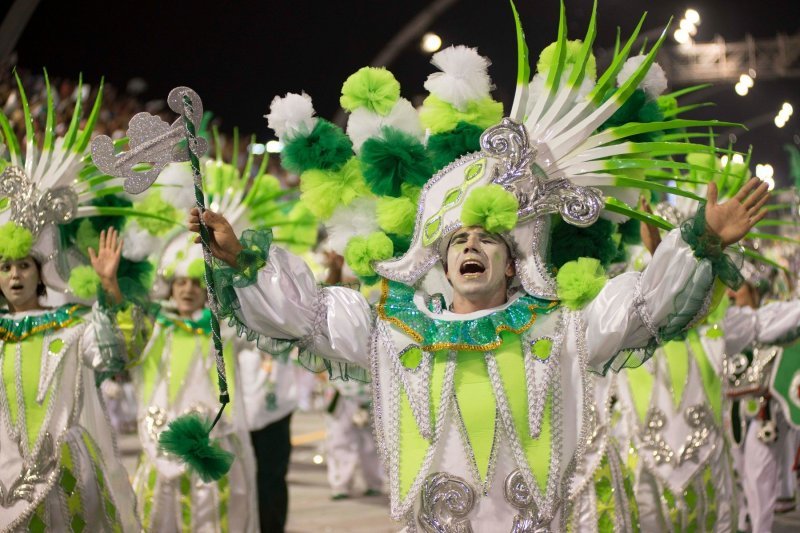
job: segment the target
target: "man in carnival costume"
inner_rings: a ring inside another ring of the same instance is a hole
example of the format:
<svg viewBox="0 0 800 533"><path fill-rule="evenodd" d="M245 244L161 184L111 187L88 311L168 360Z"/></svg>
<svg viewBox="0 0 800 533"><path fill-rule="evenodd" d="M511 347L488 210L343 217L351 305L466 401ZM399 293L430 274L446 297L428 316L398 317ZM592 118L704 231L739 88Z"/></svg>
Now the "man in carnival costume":
<svg viewBox="0 0 800 533"><path fill-rule="evenodd" d="M0 113L4 157L0 161L0 193L7 208L0 214L0 288L6 308L0 316L0 531L142 531L135 515L134 494L116 453L113 432L105 416L96 383L102 373L122 370L129 352L141 347L139 309L123 302L122 291L133 287L123 282L122 269L129 266L121 258L122 241L117 238L122 213L133 214L118 197L115 201L104 187L116 185L86 162L86 150L99 107L99 96L82 132L78 127L81 115L79 99L64 137L58 137L49 81L45 75L48 94L43 142L37 145L25 92L19 87L26 128L26 147L22 151L5 115ZM54 309L46 306L52 301L70 302ZM96 296L99 287L102 298L91 307L86 307Z"/></svg>
<svg viewBox="0 0 800 533"><path fill-rule="evenodd" d="M562 10L558 42L541 58L530 88L526 57L522 54L517 96L508 118L502 118L502 106L489 97L488 61L471 48L457 47L440 52L432 60L441 70L425 83L431 92L418 114L399 94L399 83L384 69L364 68L344 82L341 103L351 113L347 137L330 123L315 117L307 95L291 95L274 101L268 119L284 143L283 166L300 173L304 200L327 222L359 221L342 255L361 278L382 277L382 296L374 315L361 293L342 287L318 288L310 270L297 258L268 242L268 233L245 231L240 242L224 217L207 211L202 218L212 234L212 252L221 262L215 274L223 308L254 335L298 342L305 364L327 368L334 377L363 377L367 367L372 380L379 447L388 468L392 518L405 521L408 531L540 531L565 529L569 514L566 492L588 435L588 417L593 399L588 370L604 371L642 362L659 343L681 333L706 312L725 246L735 243L762 217L767 187L752 179L729 202L718 204L714 185L693 227L669 233L646 272L624 274L607 283L592 261L563 266L556 277L546 261L552 215L559 215L565 223L587 226L595 222L604 207L604 193L622 198L626 188L650 188L644 172L660 162L646 155L656 147L630 138L647 132L715 124L695 121L662 121L614 125L607 122L645 79L661 41L646 55L626 60L639 30L620 48L607 72L596 81L591 47L595 32L594 15L585 41L566 41L566 21ZM624 214L640 216L618 199L606 198L605 207ZM676 153L669 142L657 143L659 153ZM191 230L199 230L200 216L195 210L190 220ZM637 178L626 175L631 169L643 171ZM425 146L422 125L431 133Z"/></svg>

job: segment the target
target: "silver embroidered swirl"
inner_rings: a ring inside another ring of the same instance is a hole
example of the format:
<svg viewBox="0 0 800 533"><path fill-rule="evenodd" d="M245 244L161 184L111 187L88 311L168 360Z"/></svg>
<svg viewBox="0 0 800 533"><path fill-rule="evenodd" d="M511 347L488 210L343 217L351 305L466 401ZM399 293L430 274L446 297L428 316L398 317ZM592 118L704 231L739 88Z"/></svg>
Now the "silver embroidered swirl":
<svg viewBox="0 0 800 533"><path fill-rule="evenodd" d="M667 419L664 413L658 408L652 407L647 412L644 431L642 437L643 447L649 450L652 454L653 459L656 465L660 465L665 463L669 463L673 460L674 454L672 449L663 438L662 431L666 424Z"/></svg>
<svg viewBox="0 0 800 533"><path fill-rule="evenodd" d="M678 452L678 466L688 461L699 463L699 451L704 445L708 443L712 428L712 416L707 406L702 404L698 404L688 408L684 413L684 417L689 425L693 430L691 434L687 437L687 441Z"/></svg>
<svg viewBox="0 0 800 533"><path fill-rule="evenodd" d="M33 501L37 484L45 482L47 475L55 469L58 464L52 436L45 432L39 451L34 460L26 460L20 473L7 490L1 481L0 484L0 507L11 508L18 500ZM20 443L20 455L23 455L22 447Z"/></svg>
<svg viewBox="0 0 800 533"><path fill-rule="evenodd" d="M11 213L11 220L17 224L28 229L36 238L45 227L51 224L63 224L71 221L74 217L77 209L78 199L77 193L71 187L58 187L42 191L38 189L33 181L21 168L13 165L5 168L0 176L0 196L9 198Z"/></svg>
<svg viewBox="0 0 800 533"><path fill-rule="evenodd" d="M441 472L431 474L427 477L421 491L421 508L418 520L423 530L428 533L472 533L470 521L466 518L475 505L475 491L466 481L458 477Z"/></svg>
<svg viewBox="0 0 800 533"><path fill-rule="evenodd" d="M189 160L189 153L181 142L185 140L183 117L179 117L171 124L156 116L143 112L135 115L130 121L126 135L129 140L129 151L116 153L112 139L107 136L99 136L92 140L91 147L92 160L101 171L112 176L125 179L124 188L129 194L138 194L149 188L166 166L173 162L184 162ZM182 97L185 93L191 101L193 110L192 122L198 130L203 111L201 99L193 90L183 87L178 87L171 92L168 98L168 106L181 116L184 111ZM192 142L191 151L200 157L208 150L207 142L202 137L196 137Z"/></svg>
<svg viewBox="0 0 800 533"><path fill-rule="evenodd" d="M520 512L514 516L511 533L550 533L549 522L539 513L532 494L528 485L521 471L518 469L510 473L507 477L504 484L504 496L507 502L513 507Z"/></svg>
<svg viewBox="0 0 800 533"><path fill-rule="evenodd" d="M502 186L515 195L519 203L518 219L523 221L549 214L558 213L568 223L581 227L589 226L596 221L604 205L602 193L596 188L575 185L568 179L563 177L550 179L545 171L535 163L537 148L531 145L526 128L507 117L501 123L485 131L481 138L481 147L484 152L500 160L501 164L495 167L492 182Z"/></svg>

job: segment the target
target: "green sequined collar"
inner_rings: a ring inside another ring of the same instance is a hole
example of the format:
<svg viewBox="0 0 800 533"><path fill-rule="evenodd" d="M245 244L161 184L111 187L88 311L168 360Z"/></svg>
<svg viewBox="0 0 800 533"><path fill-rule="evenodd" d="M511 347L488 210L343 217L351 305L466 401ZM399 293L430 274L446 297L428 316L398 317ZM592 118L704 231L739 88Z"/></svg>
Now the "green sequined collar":
<svg viewBox="0 0 800 533"><path fill-rule="evenodd" d="M160 312L157 318L158 323L167 327L174 326L187 332L199 335L207 335L211 333L211 313L208 308L204 308L199 319L188 319L179 317L171 313Z"/></svg>
<svg viewBox="0 0 800 533"><path fill-rule="evenodd" d="M54 310L35 314L30 314L21 318L15 318L9 315L8 311L0 311L0 339L7 342L20 342L33 335L50 330L58 330L72 325L81 319L81 316L87 312L89 308L81 305L69 304Z"/></svg>
<svg viewBox="0 0 800 533"><path fill-rule="evenodd" d="M427 351L454 350L489 351L498 348L502 341L500 335L504 330L518 335L529 329L534 323L538 315L548 313L557 307L558 303L540 299L527 295L522 296L503 309L478 318L460 321L443 320L434 318L420 310L414 302L415 288L384 279L382 283L382 293L380 302L377 307L378 317L396 326L419 343L422 350Z"/></svg>

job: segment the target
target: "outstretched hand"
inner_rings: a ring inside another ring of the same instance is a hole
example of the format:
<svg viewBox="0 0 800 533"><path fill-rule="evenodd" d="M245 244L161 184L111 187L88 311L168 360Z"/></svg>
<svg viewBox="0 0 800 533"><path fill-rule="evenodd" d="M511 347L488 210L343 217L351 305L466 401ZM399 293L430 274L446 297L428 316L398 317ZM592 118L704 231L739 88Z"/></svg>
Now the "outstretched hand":
<svg viewBox="0 0 800 533"><path fill-rule="evenodd" d="M769 199L769 191L768 184L757 178L752 178L741 188L733 198L723 203L717 204L718 192L716 184L711 182L708 186L705 214L707 228L721 239L723 246L727 246L735 243L742 239L767 213L762 208Z"/></svg>
<svg viewBox="0 0 800 533"><path fill-rule="evenodd" d="M206 210L203 214L203 221L208 229L209 239L209 248L213 256L233 267L237 266L237 257L243 248L238 239L230 223L221 215L212 211ZM189 230L196 233L200 233L200 213L197 207L191 209L189 220ZM195 239L196 244L202 242L199 235Z"/></svg>
<svg viewBox="0 0 800 533"><path fill-rule="evenodd" d="M123 240L119 236L119 232L113 227L108 230L101 230L97 252L91 246L88 250L90 260L93 268L100 279L101 285L112 303L119 304L124 300L117 279L117 274L120 263L123 244Z"/></svg>

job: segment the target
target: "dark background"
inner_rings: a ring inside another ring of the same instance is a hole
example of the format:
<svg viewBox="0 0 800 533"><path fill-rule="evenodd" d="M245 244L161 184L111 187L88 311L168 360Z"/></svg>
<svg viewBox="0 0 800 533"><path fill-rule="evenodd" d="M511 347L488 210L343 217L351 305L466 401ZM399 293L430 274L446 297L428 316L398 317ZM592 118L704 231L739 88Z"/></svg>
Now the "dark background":
<svg viewBox="0 0 800 533"><path fill-rule="evenodd" d="M18 65L34 70L46 67L52 75L74 77L81 71L86 82L97 82L101 77L121 88L132 77L142 77L147 83L144 99L164 98L172 87L186 84L200 93L206 108L222 118L220 127L227 132L237 125L243 133L256 133L262 141L272 137L263 118L274 95L304 90L313 96L318 115L332 118L337 111L340 85L357 68L369 64L387 42L429 2L420 0L246 1L161 1L41 0L17 45ZM757 39L798 32L797 2L700 0L690 1L600 0L598 8L598 35L594 46L600 68L606 66L602 49L613 46L617 25L627 37L644 11L650 11L642 31L656 30L676 16L670 34L687 8L698 9L702 19L695 41L708 43L718 34L728 41L742 40L748 33ZM797 79L757 80L747 97L735 95L732 82L721 83L706 92L706 99L716 101L717 108L695 112L696 119L710 117L756 124L748 133L737 132L736 149L754 148L753 164L770 162L775 168L776 183L788 183L788 160L781 146L787 143L800 144L800 84ZM514 91L516 51L513 19L506 0L461 0L437 19L429 29L441 35L445 45L460 44L475 46L494 61L490 72L497 87L495 94L509 108ZM556 38L558 11L557 0L517 0L534 64L540 50ZM417 38L388 67L396 74L408 99L423 92L422 83L433 70L428 56L420 51ZM589 0L566 1L570 38L583 38L592 8ZM792 102L797 111L782 130L771 122L784 100ZM671 36L664 45L675 46Z"/></svg>

